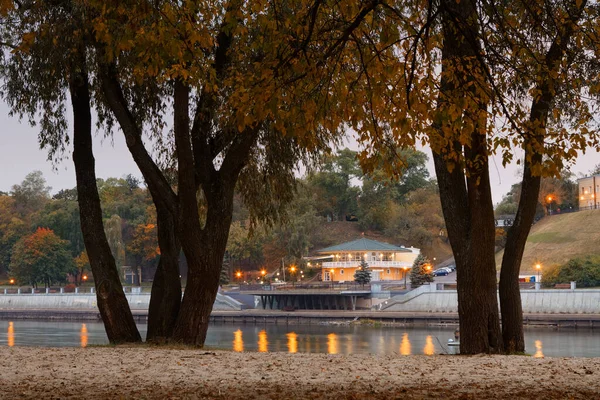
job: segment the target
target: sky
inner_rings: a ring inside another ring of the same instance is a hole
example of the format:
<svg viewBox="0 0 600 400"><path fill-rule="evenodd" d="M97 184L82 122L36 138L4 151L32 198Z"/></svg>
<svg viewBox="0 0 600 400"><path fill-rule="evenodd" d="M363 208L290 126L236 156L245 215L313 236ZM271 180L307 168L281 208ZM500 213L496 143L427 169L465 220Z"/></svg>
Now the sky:
<svg viewBox="0 0 600 400"><path fill-rule="evenodd" d="M39 149L37 139L38 129L29 125L26 121L20 122L17 117L9 117L9 108L4 102L0 102L0 153L0 191L9 192L13 184L19 184L30 171L41 170L51 189L51 193L55 193L62 189L76 187L75 174L71 156L72 149L68 150L63 161L55 165L47 160L47 151ZM130 173L136 176L141 177L136 165L131 158L121 135L117 133L114 137L114 143L110 140L104 139L101 134L96 134L94 141L94 152L96 160L96 173L99 178L122 177ZM518 174L519 168L514 164L503 168L500 158L490 164L490 178L494 203L498 203L504 194L510 190L511 185L519 180ZM600 155L594 151L590 151L579 157L572 170L576 175L584 175L596 165L600 163ZM431 176L435 176L430 150L426 148L419 148L430 156L428 166Z"/></svg>

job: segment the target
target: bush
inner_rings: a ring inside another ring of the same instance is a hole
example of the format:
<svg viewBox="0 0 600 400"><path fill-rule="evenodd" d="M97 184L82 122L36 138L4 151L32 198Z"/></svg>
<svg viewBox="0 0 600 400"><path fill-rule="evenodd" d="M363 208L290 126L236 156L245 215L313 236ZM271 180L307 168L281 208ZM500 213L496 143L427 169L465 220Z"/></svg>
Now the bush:
<svg viewBox="0 0 600 400"><path fill-rule="evenodd" d="M575 280L577 287L593 287L600 286L600 256L588 256L588 257L572 259L565 264L553 266L543 273L542 284L547 288L559 283L568 283Z"/></svg>

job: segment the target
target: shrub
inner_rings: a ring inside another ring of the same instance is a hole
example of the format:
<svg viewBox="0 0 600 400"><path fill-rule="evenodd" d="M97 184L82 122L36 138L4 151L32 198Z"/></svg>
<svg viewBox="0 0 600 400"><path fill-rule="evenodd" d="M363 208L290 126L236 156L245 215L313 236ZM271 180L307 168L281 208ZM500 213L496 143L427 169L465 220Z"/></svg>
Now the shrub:
<svg viewBox="0 0 600 400"><path fill-rule="evenodd" d="M542 280L542 284L547 287L553 286L558 283L567 283L575 280L578 287L591 287L600 286L600 256L587 256L589 257L571 259L566 264L549 267L543 274Z"/></svg>

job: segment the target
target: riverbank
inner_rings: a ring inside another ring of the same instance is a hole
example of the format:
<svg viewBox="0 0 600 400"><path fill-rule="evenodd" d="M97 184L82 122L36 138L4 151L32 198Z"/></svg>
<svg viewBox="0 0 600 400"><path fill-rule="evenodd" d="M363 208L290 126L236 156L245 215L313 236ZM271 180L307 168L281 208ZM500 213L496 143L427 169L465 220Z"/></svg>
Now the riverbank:
<svg viewBox="0 0 600 400"><path fill-rule="evenodd" d="M586 399L596 398L600 390L600 358L535 358L527 356L400 356L396 354L386 356L267 353L239 353L223 351L120 346L116 347L70 348L54 348L0 347L0 381L3 399L72 398L100 399L113 398L182 399L389 399L397 398L408 399L434 398L439 399Z"/></svg>
<svg viewBox="0 0 600 400"><path fill-rule="evenodd" d="M235 323L263 325L268 324L284 325L288 324L303 325L341 324L362 323L368 322L376 325L395 326L436 326L457 325L459 321L457 313L431 312L352 311L332 310L307 311L301 310L291 312L278 310L247 309L236 311L225 311L213 310L210 318L213 323ZM0 309L0 320L46 320L69 321L101 321L99 312L91 310L49 309ZM531 314L525 313L523 317L524 326L534 326L556 328L600 328L600 314ZM131 310L136 322L143 323L147 321L148 310Z"/></svg>

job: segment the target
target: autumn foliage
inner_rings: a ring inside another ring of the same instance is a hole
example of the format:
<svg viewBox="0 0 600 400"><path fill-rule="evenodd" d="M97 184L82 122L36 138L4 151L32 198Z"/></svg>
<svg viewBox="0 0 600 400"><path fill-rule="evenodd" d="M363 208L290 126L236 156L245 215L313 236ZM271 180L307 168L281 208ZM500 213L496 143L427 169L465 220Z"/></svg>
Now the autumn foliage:
<svg viewBox="0 0 600 400"><path fill-rule="evenodd" d="M16 243L12 256L10 267L10 273L21 283L26 283L35 286L40 283L46 286L56 283L64 283L67 279L67 275L75 272L76 268L74 261L69 252L68 247L68 242L59 238L52 230L45 228L38 228L35 233L24 237Z"/></svg>

